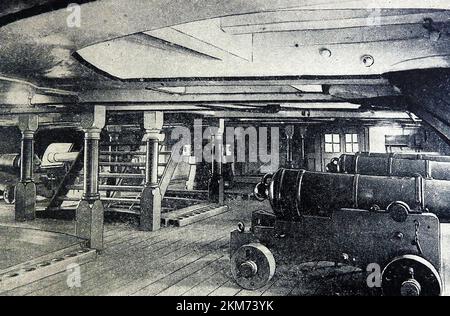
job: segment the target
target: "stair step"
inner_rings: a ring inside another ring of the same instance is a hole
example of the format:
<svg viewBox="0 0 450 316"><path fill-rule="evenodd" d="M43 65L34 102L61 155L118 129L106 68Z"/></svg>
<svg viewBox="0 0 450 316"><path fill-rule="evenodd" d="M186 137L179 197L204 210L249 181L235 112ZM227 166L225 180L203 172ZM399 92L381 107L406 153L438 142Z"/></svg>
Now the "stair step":
<svg viewBox="0 0 450 316"><path fill-rule="evenodd" d="M99 151L100 155L109 156L146 156L146 152L136 151L137 152L131 151L132 152L122 151ZM169 151L159 151L159 155L169 155L173 152Z"/></svg>
<svg viewBox="0 0 450 316"><path fill-rule="evenodd" d="M99 187L99 191L113 191L132 192L138 192L138 193L142 192L142 191L144 187L142 186L120 186L104 185L100 185ZM73 185L68 187L69 190L84 190L83 185Z"/></svg>
<svg viewBox="0 0 450 316"><path fill-rule="evenodd" d="M118 146L116 147L126 146L130 146L134 147L137 146L141 146L145 145L145 142L101 142L100 145L102 147L113 147Z"/></svg>
<svg viewBox="0 0 450 316"><path fill-rule="evenodd" d="M162 215L162 221L165 226L174 225L180 227L189 225L194 223L223 213L229 210L227 206L220 206L216 204L200 204L192 206L173 212L168 213Z"/></svg>
<svg viewBox="0 0 450 316"><path fill-rule="evenodd" d="M127 214L138 215L141 213L137 210L133 210L128 208L119 208L116 207L112 208L105 208L104 212L109 212L120 213ZM58 207L45 209L41 210L36 210L38 211L57 212L75 212L77 208L76 206L74 207Z"/></svg>
<svg viewBox="0 0 450 316"><path fill-rule="evenodd" d="M100 173L99 177L102 178L115 178L132 179L145 179L145 175L144 174L118 173Z"/></svg>
<svg viewBox="0 0 450 316"><path fill-rule="evenodd" d="M127 162L108 162L102 161L98 163L101 166L116 166L133 167L145 167L146 165L145 163Z"/></svg>
<svg viewBox="0 0 450 316"><path fill-rule="evenodd" d="M140 198L127 198L119 197L121 198L105 197L101 197L101 201L106 202L114 202L133 203L140 204ZM79 202L80 200L80 198L67 197L58 197L59 202L60 201L67 202Z"/></svg>
<svg viewBox="0 0 450 316"><path fill-rule="evenodd" d="M145 156L146 154L146 152L137 152L119 151L100 151L100 155L118 156Z"/></svg>
<svg viewBox="0 0 450 316"><path fill-rule="evenodd" d="M116 198L112 197L102 197L101 200L105 202L109 202L126 203L131 203L140 204L140 197L134 198L125 198L121 197Z"/></svg>
<svg viewBox="0 0 450 316"><path fill-rule="evenodd" d="M126 151L112 151L102 150L98 152L100 153L100 155L120 156L134 156L132 155L139 156L145 156L146 154L146 152L140 151L135 151L137 152L131 151L132 152ZM165 150L160 150L159 153L161 155L169 155L173 152Z"/></svg>

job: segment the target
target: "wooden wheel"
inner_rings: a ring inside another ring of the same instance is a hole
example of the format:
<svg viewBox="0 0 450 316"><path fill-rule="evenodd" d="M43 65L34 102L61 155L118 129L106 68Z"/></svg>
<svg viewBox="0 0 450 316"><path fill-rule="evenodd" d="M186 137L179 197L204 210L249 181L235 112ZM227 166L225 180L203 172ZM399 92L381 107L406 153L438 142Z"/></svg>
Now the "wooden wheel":
<svg viewBox="0 0 450 316"><path fill-rule="evenodd" d="M423 258L415 255L405 255L392 260L385 268L382 273L382 286L383 294L387 296L439 296L442 292L442 282L439 274L432 264Z"/></svg>
<svg viewBox="0 0 450 316"><path fill-rule="evenodd" d="M276 266L275 260L272 254L268 248L261 244L254 243L242 246L235 252L231 259L231 266L232 274L237 284L243 288L249 290L256 290L264 286L271 280L274 275Z"/></svg>

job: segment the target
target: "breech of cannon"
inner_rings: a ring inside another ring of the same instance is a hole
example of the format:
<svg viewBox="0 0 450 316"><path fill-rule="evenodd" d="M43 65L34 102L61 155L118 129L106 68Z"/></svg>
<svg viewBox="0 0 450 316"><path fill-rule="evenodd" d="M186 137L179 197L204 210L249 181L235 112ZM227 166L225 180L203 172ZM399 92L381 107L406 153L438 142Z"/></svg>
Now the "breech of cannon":
<svg viewBox="0 0 450 316"><path fill-rule="evenodd" d="M450 219L450 181L433 180L420 177L386 177L351 174L342 174L310 172L303 170L280 169L272 177L270 181L266 178L258 187L254 194L261 199L268 198L278 219L289 221L300 221L303 215L330 217L333 211L337 209L349 208L378 211L383 210L393 210L399 213L400 220L404 213L415 213L430 212L435 214L442 219Z"/></svg>
<svg viewBox="0 0 450 316"><path fill-rule="evenodd" d="M334 159L330 165L335 172L346 173L370 175L388 176L409 177L416 175L420 175L426 178L438 180L450 180L450 157L446 156L429 155L425 154L395 154L360 153L353 155L344 154L338 159Z"/></svg>
<svg viewBox="0 0 450 316"><path fill-rule="evenodd" d="M19 171L20 167L21 160L20 158L20 154L0 154L0 171L15 173ZM34 162L35 168L39 166L41 162L39 158L36 155L34 158Z"/></svg>
<svg viewBox="0 0 450 316"><path fill-rule="evenodd" d="M20 154L1 154L0 157L0 170L5 171L18 170L20 167Z"/></svg>

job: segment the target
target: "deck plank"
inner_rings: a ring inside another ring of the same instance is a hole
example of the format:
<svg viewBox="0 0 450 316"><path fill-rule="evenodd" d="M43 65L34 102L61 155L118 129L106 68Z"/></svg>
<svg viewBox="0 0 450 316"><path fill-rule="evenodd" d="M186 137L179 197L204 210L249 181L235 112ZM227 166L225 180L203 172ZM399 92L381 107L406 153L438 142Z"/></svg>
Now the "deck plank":
<svg viewBox="0 0 450 316"><path fill-rule="evenodd" d="M134 285L136 280L140 281L142 273L147 273L149 269L158 270L160 265L166 265L179 258L188 255L192 250L189 245L194 246L204 241L218 239L217 233L221 232L226 243L231 227L222 227L218 230L218 226L214 218L193 225L183 228L169 228L153 233L133 232L128 239L124 237L117 241L102 254L94 265L90 265L86 272L82 269L83 281L81 289L68 289L64 278L57 280L56 284L51 284L49 288L41 289L33 295L98 295L117 294L114 289ZM149 265L147 263L152 261L152 257L141 255L148 253L156 251L154 255L165 259ZM152 243L156 243L165 241L166 250L154 249ZM128 262L131 255L135 259L132 263ZM224 247L223 252L227 254L227 247ZM222 216L228 217L224 213ZM234 226L234 222L229 225Z"/></svg>
<svg viewBox="0 0 450 316"><path fill-rule="evenodd" d="M202 242L206 243L200 248L196 248L199 246L193 246L194 248L183 249L183 250L174 254L174 260L167 264L159 265L159 268L155 269L151 269L145 272L142 278L136 280L131 284L119 290L116 294L125 295L133 295L155 282L161 280L165 276L178 270L204 256L205 252L207 253L217 247L216 243L224 240L225 236L224 234L223 236L210 238Z"/></svg>
<svg viewBox="0 0 450 316"><path fill-rule="evenodd" d="M222 270L223 268L228 266L229 260L228 256L224 255L204 267L196 272L192 274L187 276L181 280L177 283L166 289L158 294L158 296L182 296L187 293L194 288L194 287L207 280L218 271Z"/></svg>
<svg viewBox="0 0 450 316"><path fill-rule="evenodd" d="M182 263L183 267L168 275L162 279L158 280L136 293L136 295L143 296L153 296L158 295L165 290L176 284L185 278L195 273L219 259L224 255L217 253L213 253L207 254L191 262L191 263L187 260Z"/></svg>
<svg viewBox="0 0 450 316"><path fill-rule="evenodd" d="M241 290L233 281L229 280L227 282L223 284L217 289L208 295L209 296L215 296L219 297L226 296L236 296Z"/></svg>

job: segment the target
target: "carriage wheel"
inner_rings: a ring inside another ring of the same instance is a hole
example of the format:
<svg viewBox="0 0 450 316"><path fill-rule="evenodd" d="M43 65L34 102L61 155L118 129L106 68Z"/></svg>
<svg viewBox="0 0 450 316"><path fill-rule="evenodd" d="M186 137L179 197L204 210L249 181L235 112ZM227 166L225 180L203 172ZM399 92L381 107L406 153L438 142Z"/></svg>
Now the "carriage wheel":
<svg viewBox="0 0 450 316"><path fill-rule="evenodd" d="M382 286L383 294L387 296L439 296L442 292L442 282L439 274L432 264L423 258L415 255L405 255L392 260L385 268L382 273Z"/></svg>
<svg viewBox="0 0 450 316"><path fill-rule="evenodd" d="M257 290L267 284L272 278L274 276L276 265L273 255L268 248L261 244L255 243L242 246L234 253L231 259L231 268L233 276L238 285L247 290Z"/></svg>

